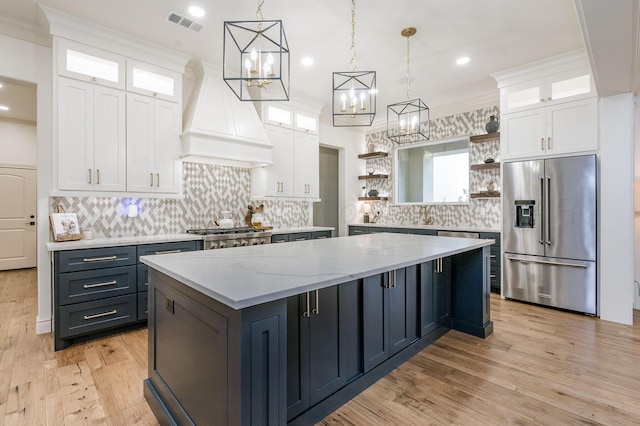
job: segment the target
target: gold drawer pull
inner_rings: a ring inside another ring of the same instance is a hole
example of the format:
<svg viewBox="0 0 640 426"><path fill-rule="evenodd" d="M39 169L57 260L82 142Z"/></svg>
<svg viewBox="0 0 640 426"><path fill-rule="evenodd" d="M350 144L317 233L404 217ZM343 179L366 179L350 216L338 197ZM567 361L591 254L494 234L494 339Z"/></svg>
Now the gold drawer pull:
<svg viewBox="0 0 640 426"><path fill-rule="evenodd" d="M295 241L304 241L307 239L303 238L296 238Z"/></svg>
<svg viewBox="0 0 640 426"><path fill-rule="evenodd" d="M276 243L283 243L287 241L284 240L280 240L276 241Z"/></svg>
<svg viewBox="0 0 640 426"><path fill-rule="evenodd" d="M87 289L91 288L100 287L106 286L113 285L117 284L117 281L113 280L113 281L106 282L93 284L87 284L83 285L83 288Z"/></svg>
<svg viewBox="0 0 640 426"><path fill-rule="evenodd" d="M328 237L326 236L320 236L316 237L316 239L325 239Z"/></svg>
<svg viewBox="0 0 640 426"><path fill-rule="evenodd" d="M114 310L97 314L91 315L87 315L83 316L84 320L89 320L106 316L117 314L117 310L114 309Z"/></svg>
<svg viewBox="0 0 640 426"><path fill-rule="evenodd" d="M101 261L116 260L117 258L117 256L113 255L115 256L110 256L94 258L85 258L84 257L83 262L92 262Z"/></svg>
<svg viewBox="0 0 640 426"><path fill-rule="evenodd" d="M488 257L492 258L496 258L496 255L491 255Z"/></svg>
<svg viewBox="0 0 640 426"><path fill-rule="evenodd" d="M165 254L170 254L181 253L181 250L179 249L175 250L159 251L157 251L155 253L156 255Z"/></svg>

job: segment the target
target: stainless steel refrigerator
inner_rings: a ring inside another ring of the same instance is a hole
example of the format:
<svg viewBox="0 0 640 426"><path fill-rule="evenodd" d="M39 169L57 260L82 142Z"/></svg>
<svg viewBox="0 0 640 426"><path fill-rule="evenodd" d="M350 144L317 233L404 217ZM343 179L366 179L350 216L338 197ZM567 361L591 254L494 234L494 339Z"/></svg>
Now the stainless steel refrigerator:
<svg viewBox="0 0 640 426"><path fill-rule="evenodd" d="M597 314L597 271L596 160L595 154L582 156L505 163L503 167L503 297L592 314Z"/></svg>

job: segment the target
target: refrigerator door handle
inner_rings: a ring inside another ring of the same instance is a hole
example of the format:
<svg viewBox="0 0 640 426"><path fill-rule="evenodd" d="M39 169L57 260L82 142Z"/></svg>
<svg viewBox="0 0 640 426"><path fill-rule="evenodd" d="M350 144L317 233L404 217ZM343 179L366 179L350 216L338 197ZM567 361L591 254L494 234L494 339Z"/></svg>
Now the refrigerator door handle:
<svg viewBox="0 0 640 426"><path fill-rule="evenodd" d="M544 176L539 176L540 184L540 191L541 191L540 195L541 205L539 218L540 232L540 238L537 243L544 245L544 236L545 238L544 229L545 203L544 179Z"/></svg>
<svg viewBox="0 0 640 426"><path fill-rule="evenodd" d="M546 198L545 203L546 211L545 216L546 220L546 224L545 228L546 232L546 236L545 245L551 245L551 239L550 241L551 231L551 225L550 210L551 212L550 203L551 176L546 176L547 183L546 192Z"/></svg>
<svg viewBox="0 0 640 426"><path fill-rule="evenodd" d="M556 261L540 260L526 259L510 256L506 256L507 259L511 261L519 261L523 263L536 263L552 265L557 266L564 266L582 268L586 269L589 266L585 263L564 262Z"/></svg>

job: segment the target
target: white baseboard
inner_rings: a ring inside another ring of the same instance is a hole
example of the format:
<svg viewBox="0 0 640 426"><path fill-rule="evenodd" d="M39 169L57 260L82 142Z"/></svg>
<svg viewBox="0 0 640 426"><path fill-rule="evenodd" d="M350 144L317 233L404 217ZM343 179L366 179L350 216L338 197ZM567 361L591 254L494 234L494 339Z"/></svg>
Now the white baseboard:
<svg viewBox="0 0 640 426"><path fill-rule="evenodd" d="M37 321L36 324L36 334L43 334L50 333L52 330L52 321L50 320L46 320L44 321Z"/></svg>

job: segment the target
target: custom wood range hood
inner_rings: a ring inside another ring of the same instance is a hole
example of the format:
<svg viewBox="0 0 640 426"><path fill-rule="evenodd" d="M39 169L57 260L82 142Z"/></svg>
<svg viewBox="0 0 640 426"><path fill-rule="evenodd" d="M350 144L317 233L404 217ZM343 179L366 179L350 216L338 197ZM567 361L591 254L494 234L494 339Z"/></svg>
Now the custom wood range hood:
<svg viewBox="0 0 640 426"><path fill-rule="evenodd" d="M251 168L272 164L272 147L253 103L240 101L223 81L221 70L200 61L191 66L197 79L193 92L185 110L181 158L185 161L227 165Z"/></svg>

